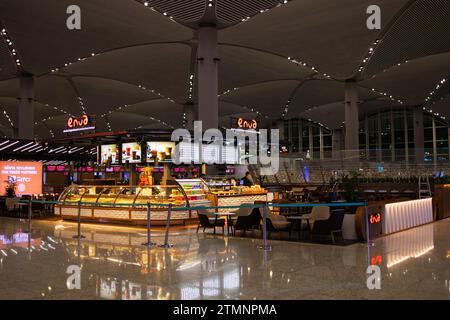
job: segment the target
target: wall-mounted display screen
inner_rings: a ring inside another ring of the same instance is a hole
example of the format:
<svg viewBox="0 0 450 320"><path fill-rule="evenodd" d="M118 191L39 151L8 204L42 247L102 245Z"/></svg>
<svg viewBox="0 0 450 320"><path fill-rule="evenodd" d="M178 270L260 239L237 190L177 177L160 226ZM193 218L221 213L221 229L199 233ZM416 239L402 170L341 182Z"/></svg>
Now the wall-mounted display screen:
<svg viewBox="0 0 450 320"><path fill-rule="evenodd" d="M172 159L173 153L175 149L175 143L173 142L147 142L147 156L146 158L148 162L154 161L157 157L158 161L171 161Z"/></svg>
<svg viewBox="0 0 450 320"><path fill-rule="evenodd" d="M101 163L104 164L109 162L111 164L118 164L119 162L119 148L117 144L111 144L109 145L102 145L101 148L100 152L101 156Z"/></svg>
<svg viewBox="0 0 450 320"><path fill-rule="evenodd" d="M16 195L23 195L42 194L42 163L38 162L30 162L8 161L0 161L0 195L4 195L6 192L5 187L9 184L15 184Z"/></svg>
<svg viewBox="0 0 450 320"><path fill-rule="evenodd" d="M130 142L132 143L123 143L122 146L122 163L126 163L127 161L130 163L140 163L142 159L141 148L140 144L135 142Z"/></svg>

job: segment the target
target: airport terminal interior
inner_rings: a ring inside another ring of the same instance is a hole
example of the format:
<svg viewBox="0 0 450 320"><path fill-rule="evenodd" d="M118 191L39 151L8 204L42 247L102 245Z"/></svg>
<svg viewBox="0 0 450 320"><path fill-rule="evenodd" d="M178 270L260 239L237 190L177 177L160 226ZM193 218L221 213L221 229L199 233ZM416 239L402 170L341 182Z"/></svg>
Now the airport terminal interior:
<svg viewBox="0 0 450 320"><path fill-rule="evenodd" d="M192 0L188 1L162 0L0 0L0 299L101 300L309 300L450 299L450 0Z"/></svg>

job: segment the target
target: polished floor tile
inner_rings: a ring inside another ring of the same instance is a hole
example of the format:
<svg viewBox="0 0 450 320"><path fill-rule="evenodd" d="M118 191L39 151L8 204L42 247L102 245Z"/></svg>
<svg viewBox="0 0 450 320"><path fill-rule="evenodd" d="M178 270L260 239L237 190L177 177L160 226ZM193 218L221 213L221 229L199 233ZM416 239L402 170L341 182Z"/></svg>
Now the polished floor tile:
<svg viewBox="0 0 450 320"><path fill-rule="evenodd" d="M141 229L96 225L82 225L82 234L86 237L79 241L73 238L77 232L76 224L60 221L53 222L39 221L33 222L31 237L22 231L27 230L27 223L16 219L0 218L0 299L243 299L450 299L450 219L380 238L371 246L361 243L343 247L271 240L272 252L264 252L256 247L261 244L261 239L216 236L200 233L196 234L194 229L174 229L170 234L169 241L174 247L167 249L156 247L149 249L141 244L146 241L146 231ZM380 279L381 289L368 290L366 269L370 265L379 265L381 272ZM81 266L81 289L70 289L73 278L67 271L70 266ZM153 241L159 244L164 243L163 229L154 229L151 234Z"/></svg>

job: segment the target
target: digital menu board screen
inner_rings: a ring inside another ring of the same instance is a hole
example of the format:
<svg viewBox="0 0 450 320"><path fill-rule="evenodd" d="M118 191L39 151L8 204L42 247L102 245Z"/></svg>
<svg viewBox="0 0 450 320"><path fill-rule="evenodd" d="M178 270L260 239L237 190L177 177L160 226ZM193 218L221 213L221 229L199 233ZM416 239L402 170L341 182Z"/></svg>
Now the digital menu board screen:
<svg viewBox="0 0 450 320"><path fill-rule="evenodd" d="M16 193L18 196L23 195L42 194L42 163L38 162L3 161L0 161L0 195L4 195L6 191L5 188L8 184L15 183L16 187Z"/></svg>
<svg viewBox="0 0 450 320"><path fill-rule="evenodd" d="M119 148L117 144L111 144L109 145L102 145L101 148L101 163L103 164L107 163L114 164L118 164L119 162Z"/></svg>
<svg viewBox="0 0 450 320"><path fill-rule="evenodd" d="M140 144L135 142L130 142L132 143L123 143L122 146L122 163L126 163L127 161L130 163L140 163L142 158L141 152L141 148Z"/></svg>
<svg viewBox="0 0 450 320"><path fill-rule="evenodd" d="M175 143L173 142L147 142L147 153L146 158L148 162L153 161L157 158L158 161L171 161L173 156L173 153L175 149Z"/></svg>

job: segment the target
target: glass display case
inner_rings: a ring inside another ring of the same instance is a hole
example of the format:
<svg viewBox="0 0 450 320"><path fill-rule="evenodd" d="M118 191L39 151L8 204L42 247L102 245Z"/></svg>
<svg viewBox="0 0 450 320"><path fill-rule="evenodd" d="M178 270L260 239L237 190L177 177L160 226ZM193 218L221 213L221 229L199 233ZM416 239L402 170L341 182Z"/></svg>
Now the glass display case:
<svg viewBox="0 0 450 320"><path fill-rule="evenodd" d="M160 186L97 186L73 185L66 188L59 198L59 204L55 205L55 214L58 214L67 219L73 218L78 216L78 202L80 202L81 208L81 215L84 219L121 220L126 220L133 222L146 221L147 217L147 204L150 203L151 211L151 220L166 222L169 205L176 207L189 207L190 204L188 199L196 200L195 197L202 198L203 194L199 190L197 195L192 191L188 197L180 185ZM196 218L196 212L189 210L183 211L173 210L172 215L173 221L184 221L192 218Z"/></svg>
<svg viewBox="0 0 450 320"><path fill-rule="evenodd" d="M188 206L187 198L182 189L178 185L168 186L137 186L133 187L127 186L84 186L74 185L66 188L58 200L64 204L75 204L80 201L84 205L116 207L123 206L145 206L149 203L157 205L171 204L174 206Z"/></svg>
<svg viewBox="0 0 450 320"><path fill-rule="evenodd" d="M203 179L176 179L176 181L183 190L186 195L188 201L191 206L207 204L210 203L208 196L211 192L208 186Z"/></svg>
<svg viewBox="0 0 450 320"><path fill-rule="evenodd" d="M206 180L206 183L211 192L214 193L224 191L230 191L234 186L238 186L240 182L233 178L227 177L211 177Z"/></svg>

